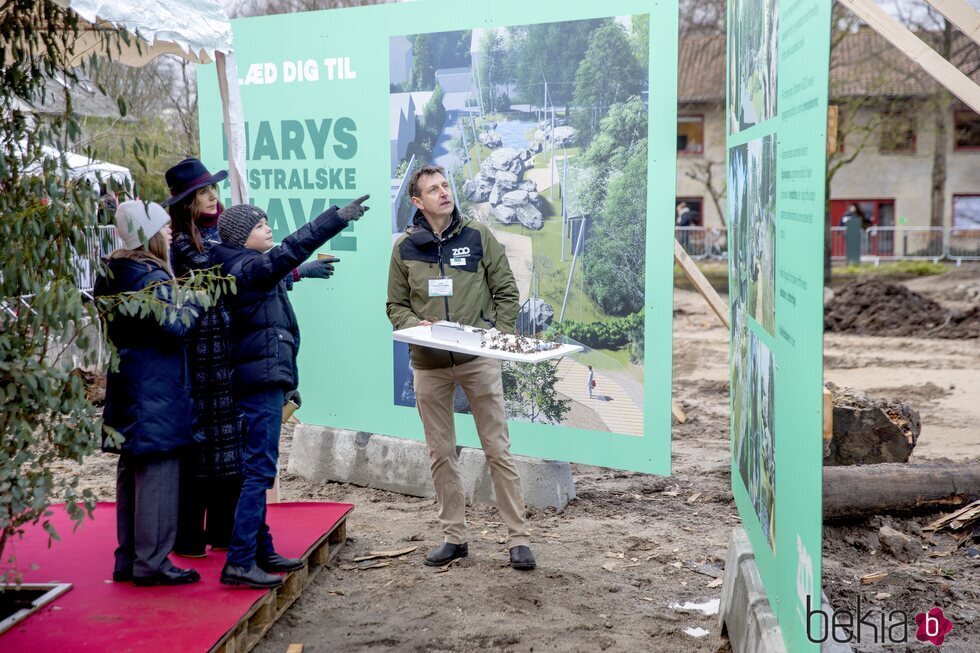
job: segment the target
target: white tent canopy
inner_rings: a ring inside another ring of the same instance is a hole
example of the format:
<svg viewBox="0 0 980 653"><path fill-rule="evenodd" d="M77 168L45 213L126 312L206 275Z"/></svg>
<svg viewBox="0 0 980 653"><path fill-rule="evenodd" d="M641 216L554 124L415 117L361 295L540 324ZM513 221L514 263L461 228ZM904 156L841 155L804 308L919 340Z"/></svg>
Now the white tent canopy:
<svg viewBox="0 0 980 653"><path fill-rule="evenodd" d="M98 31L123 29L143 40L140 53L134 43L127 47L123 43L121 53L113 52L113 58L129 65L140 66L162 54L176 54L197 63L212 63L216 52L228 53L232 51L232 30L220 0L155 0L151 2L133 2L129 0L53 0L58 4L71 10L88 24L82 44L93 48L99 45ZM94 53L80 46L77 51L81 56Z"/></svg>
<svg viewBox="0 0 980 653"><path fill-rule="evenodd" d="M98 187L104 182L110 179L121 185L131 192L133 184L131 172L129 168L115 164L90 158L84 155L70 152L65 152L65 158L67 162L69 176L74 179L83 178L94 186Z"/></svg>
<svg viewBox="0 0 980 653"><path fill-rule="evenodd" d="M53 0L58 4L72 11L84 22L74 49L76 62L92 55L105 56L128 65L141 66L163 54L174 54L196 63L216 62L223 108L226 137L229 144L229 177L233 204L248 202L247 186L245 182L245 150L244 125L238 81L237 67L233 56L232 31L221 0L156 0L152 2L133 2L129 0ZM107 31L125 31L130 34L129 45L115 38L107 51L104 36Z"/></svg>

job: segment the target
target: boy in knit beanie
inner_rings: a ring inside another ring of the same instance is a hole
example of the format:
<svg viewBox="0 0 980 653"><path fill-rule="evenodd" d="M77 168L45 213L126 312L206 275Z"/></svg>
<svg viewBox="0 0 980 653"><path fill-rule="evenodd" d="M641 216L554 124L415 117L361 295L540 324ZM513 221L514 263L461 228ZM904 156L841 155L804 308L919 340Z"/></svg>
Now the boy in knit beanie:
<svg viewBox="0 0 980 653"><path fill-rule="evenodd" d="M293 571L303 566L302 560L286 558L276 553L266 519L266 491L272 487L276 476L282 410L286 393L294 393L299 382L296 361L300 338L296 317L287 296L289 275L319 247L369 210L361 204L369 198L366 194L342 208L332 207L285 239L279 246L274 245L266 214L259 208L249 205L236 205L225 210L218 219L218 231L222 242L213 246L210 255L212 265L220 265L223 274L235 277L238 291L228 298L231 321L233 384L236 404L244 417L244 458L242 491L236 508L233 533L221 579L221 583L262 588L274 587L282 583L282 577L273 573ZM309 262L298 268L304 276L327 278L333 270L329 260ZM322 268L322 273L302 269L310 266Z"/></svg>

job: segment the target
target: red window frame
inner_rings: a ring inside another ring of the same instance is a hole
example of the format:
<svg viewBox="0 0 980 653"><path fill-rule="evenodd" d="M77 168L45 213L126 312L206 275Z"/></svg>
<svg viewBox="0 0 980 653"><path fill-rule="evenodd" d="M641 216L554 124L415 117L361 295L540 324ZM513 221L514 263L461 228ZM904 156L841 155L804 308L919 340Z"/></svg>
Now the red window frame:
<svg viewBox="0 0 980 653"><path fill-rule="evenodd" d="M953 193L951 205L951 227L955 229L973 230L980 229L980 224L976 227L970 226L956 226L956 204L958 199L971 198L976 198L980 201L980 193L959 193L954 195ZM976 149L980 149L980 148L973 148Z"/></svg>

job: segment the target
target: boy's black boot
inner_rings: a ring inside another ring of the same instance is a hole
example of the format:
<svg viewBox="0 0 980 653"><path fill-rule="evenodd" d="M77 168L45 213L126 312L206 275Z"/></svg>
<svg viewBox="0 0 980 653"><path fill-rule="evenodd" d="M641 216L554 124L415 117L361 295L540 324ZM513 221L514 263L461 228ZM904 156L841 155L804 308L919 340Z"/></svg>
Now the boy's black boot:
<svg viewBox="0 0 980 653"><path fill-rule="evenodd" d="M294 558L287 558L282 556L277 553L257 559L256 564L262 570L268 572L290 572L298 570L304 567L305 563L302 559Z"/></svg>
<svg viewBox="0 0 980 653"><path fill-rule="evenodd" d="M261 569L255 564L248 568L230 564L225 564L220 577L220 582L227 585L246 586L255 588L266 589L273 588L281 585L283 581L283 577L273 574L269 574Z"/></svg>

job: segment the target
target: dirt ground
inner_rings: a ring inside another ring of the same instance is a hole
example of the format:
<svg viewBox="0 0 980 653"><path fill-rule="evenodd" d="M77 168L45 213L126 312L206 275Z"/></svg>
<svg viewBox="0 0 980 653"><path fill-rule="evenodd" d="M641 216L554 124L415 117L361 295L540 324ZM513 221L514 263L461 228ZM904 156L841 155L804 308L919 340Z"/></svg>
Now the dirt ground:
<svg viewBox="0 0 980 653"><path fill-rule="evenodd" d="M348 522L349 540L336 567L323 571L256 649L263 653L282 653L290 643L303 643L306 651L661 651L668 652L729 650L715 617L671 609L670 603L701 602L720 597L721 587L709 587L712 577L693 571L706 562L722 567L730 532L740 522L729 488L728 335L696 294L678 289L675 294L674 392L690 419L673 427L673 475L667 478L573 465L578 497L563 511L530 509L531 543L540 567L532 573L515 572L507 565L503 528L493 507L469 507L470 557L440 573L421 564L425 552L441 540L434 501L341 484L314 484L283 472L281 490L284 500L348 501L357 505ZM971 559L946 536L924 539L920 528L937 515L908 518L879 517L824 526L823 586L834 606L853 606L858 592L866 606L885 611L902 609L913 614L938 604L955 625L942 650L970 652L980 651L980 559ZM825 379L879 396L908 401L921 411L923 430L912 460L980 460L980 341L826 334ZM904 284L947 307L968 308L980 298L980 268L969 268ZM876 531L886 524L922 542L922 556L905 564L881 552ZM115 458L97 454L82 469L83 481L106 499L112 499ZM371 550L401 548L418 544L419 549L378 569L358 570L352 559ZM875 571L889 574L876 584L861 586L858 578ZM283 471L288 460L291 432L283 435ZM710 633L698 639L683 632L699 626ZM904 650L863 645L855 650ZM924 645L910 643L907 650L925 650Z"/></svg>

